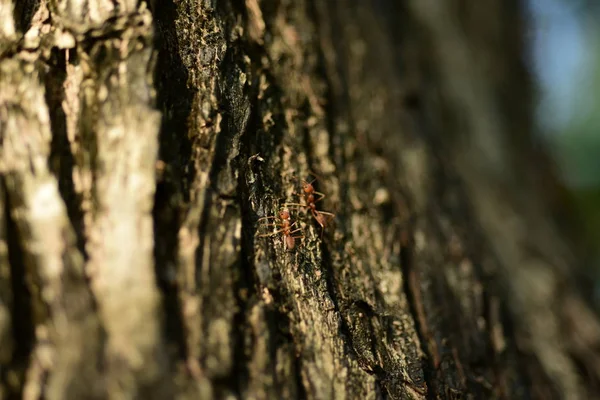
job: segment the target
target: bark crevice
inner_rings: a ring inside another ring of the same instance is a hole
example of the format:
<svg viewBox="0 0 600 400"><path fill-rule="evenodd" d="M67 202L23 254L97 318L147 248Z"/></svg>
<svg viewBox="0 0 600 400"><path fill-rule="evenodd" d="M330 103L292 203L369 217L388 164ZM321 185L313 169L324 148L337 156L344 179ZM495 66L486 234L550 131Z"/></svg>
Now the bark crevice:
<svg viewBox="0 0 600 400"><path fill-rule="evenodd" d="M57 50L53 51L50 59L47 63L44 75L45 99L48 105L52 138L50 145L49 168L57 179L59 192L65 205L70 222L76 235L77 247L86 260L87 254L85 247L84 213L81 204L82 200L81 194L77 192L73 181L74 171L76 164L74 155L71 150L67 130L67 118L62 104L65 100L66 66L66 58L71 50Z"/></svg>
<svg viewBox="0 0 600 400"><path fill-rule="evenodd" d="M32 297L28 284L23 252L16 224L11 215L11 203L7 195L4 199L4 217L6 233L7 255L10 268L11 291L12 303L10 308L12 333L12 355L8 365L2 368L2 381L5 388L6 395L22 398L25 381L25 375L29 360L35 345L35 339ZM3 192L6 194L4 178L0 182Z"/></svg>
<svg viewBox="0 0 600 400"><path fill-rule="evenodd" d="M404 243L401 244L399 258L404 278L404 290L407 296L407 300L412 317L415 322L415 329L419 339L423 353L423 357L421 361L423 377L426 385L426 396L427 400L434 400L438 391L437 384L435 378L435 372L438 367L435 363L433 355L428 344L431 340L429 330L424 319L424 312L422 300L418 283L419 280L417 271L414 270L413 257L413 236L410 232L408 227L401 233L404 237Z"/></svg>

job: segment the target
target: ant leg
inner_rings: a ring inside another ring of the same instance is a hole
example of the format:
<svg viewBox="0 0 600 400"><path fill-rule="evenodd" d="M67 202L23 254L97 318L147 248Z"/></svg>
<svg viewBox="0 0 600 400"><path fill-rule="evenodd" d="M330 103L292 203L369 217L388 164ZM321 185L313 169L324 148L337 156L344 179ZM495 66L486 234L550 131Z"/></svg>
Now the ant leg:
<svg viewBox="0 0 600 400"><path fill-rule="evenodd" d="M317 210L311 210L313 215L315 218L316 219L320 220L323 219L318 217L322 216L327 216L332 219L335 217L335 214L330 212L323 211Z"/></svg>
<svg viewBox="0 0 600 400"><path fill-rule="evenodd" d="M265 227L276 226L280 226L283 224L280 222L269 222L271 223L264 221L266 222L257 224L257 227Z"/></svg>
<svg viewBox="0 0 600 400"><path fill-rule="evenodd" d="M303 235L299 235L301 236L290 236L294 239L299 239L301 240L305 238L305 236Z"/></svg>
<svg viewBox="0 0 600 400"><path fill-rule="evenodd" d="M307 208L307 205L299 203L284 203L283 206L287 208L289 206L304 208Z"/></svg>
<svg viewBox="0 0 600 400"><path fill-rule="evenodd" d="M302 235L298 236L289 236L289 238L295 241L296 239L300 239L300 240L304 239L304 236Z"/></svg>
<svg viewBox="0 0 600 400"><path fill-rule="evenodd" d="M318 179L322 179L322 177L315 173L313 170L309 169L308 171L309 175L313 176L315 179L314 178L313 182L317 180Z"/></svg>
<svg viewBox="0 0 600 400"><path fill-rule="evenodd" d="M271 237L276 235L284 231L286 229L281 229L274 232L267 234L256 235L256 237Z"/></svg>
<svg viewBox="0 0 600 400"><path fill-rule="evenodd" d="M319 214L323 214L331 217L335 217L335 214L330 212L320 211L321 210L317 211Z"/></svg>
<svg viewBox="0 0 600 400"><path fill-rule="evenodd" d="M261 218L260 218L256 221L259 222L263 220L274 219L280 218L277 216L266 216Z"/></svg>
<svg viewBox="0 0 600 400"><path fill-rule="evenodd" d="M276 227L280 227L283 225L279 223L274 223L272 224L262 224L257 227L257 229L263 228Z"/></svg>
<svg viewBox="0 0 600 400"><path fill-rule="evenodd" d="M271 227L277 227L282 226L282 223L277 221L273 222L268 221L270 218L265 217L260 219L257 222L257 231L261 229L263 229Z"/></svg>
<svg viewBox="0 0 600 400"><path fill-rule="evenodd" d="M315 201L314 199L314 203L315 203L322 200L326 197L326 195L320 192L314 191L313 193L314 195L318 195L319 196Z"/></svg>

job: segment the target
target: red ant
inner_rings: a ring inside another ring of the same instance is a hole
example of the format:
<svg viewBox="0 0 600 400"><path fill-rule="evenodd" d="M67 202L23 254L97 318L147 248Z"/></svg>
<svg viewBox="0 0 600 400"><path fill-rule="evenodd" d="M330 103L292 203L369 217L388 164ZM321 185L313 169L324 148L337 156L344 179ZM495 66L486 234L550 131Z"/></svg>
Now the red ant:
<svg viewBox="0 0 600 400"><path fill-rule="evenodd" d="M320 192L317 192L312 184L317 180L315 179L309 183L309 182L302 180L302 189L304 193L306 204L294 203L286 203L285 206L295 206L306 207L311 213L317 223L321 226L322 230L321 235L323 232L324 228L328 221L326 217L327 216L331 219L335 217L335 214L328 212L316 210L316 203L320 201L326 197L326 195ZM315 196L319 196L319 198L315 199Z"/></svg>
<svg viewBox="0 0 600 400"><path fill-rule="evenodd" d="M265 224L261 225L266 227L273 226L282 227L275 232L267 234L258 235L258 237L270 237L275 235L279 233L282 233L284 237L284 243L287 250L293 250L295 247L295 239L301 239L305 236L291 236L302 229L300 228L293 230L290 229L298 222L291 223L289 209L285 208L280 211L278 216L269 216L260 218L258 222L265 220L274 219L278 218L282 221L269 224Z"/></svg>

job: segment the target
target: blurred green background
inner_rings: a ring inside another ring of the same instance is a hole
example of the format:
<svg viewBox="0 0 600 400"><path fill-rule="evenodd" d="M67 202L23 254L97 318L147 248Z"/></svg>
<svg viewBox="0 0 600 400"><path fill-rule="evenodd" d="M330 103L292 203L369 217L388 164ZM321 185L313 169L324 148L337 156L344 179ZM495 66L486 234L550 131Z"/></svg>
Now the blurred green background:
<svg viewBox="0 0 600 400"><path fill-rule="evenodd" d="M569 188L582 217L585 233L594 244L600 244L600 0L527 0L531 30L529 40L533 70L536 74L539 92L537 112L537 121L540 131L548 142L564 183ZM588 274L596 281L594 293L596 303L600 305L600 248L596 245L593 256L586 266Z"/></svg>

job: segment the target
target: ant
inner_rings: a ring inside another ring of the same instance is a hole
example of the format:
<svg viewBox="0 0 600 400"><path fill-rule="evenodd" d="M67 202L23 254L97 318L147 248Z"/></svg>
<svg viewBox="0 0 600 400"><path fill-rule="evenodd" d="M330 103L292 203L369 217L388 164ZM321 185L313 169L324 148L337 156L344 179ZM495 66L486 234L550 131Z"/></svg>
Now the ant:
<svg viewBox="0 0 600 400"><path fill-rule="evenodd" d="M296 225L297 222L291 223L289 209L285 208L280 211L278 216L269 216L260 218L257 222L263 221L267 221L270 219L275 219L279 218L281 222L267 223L260 226L270 227L275 226L282 228L275 232L266 234L258 235L258 237L270 237L275 235L279 233L282 233L284 237L284 242L286 249L292 251L295 247L295 240L304 238L304 236L293 236L293 234L301 230L301 228L291 230L292 227Z"/></svg>
<svg viewBox="0 0 600 400"><path fill-rule="evenodd" d="M326 197L326 195L322 193L315 190L313 184L317 180L316 177L313 181L309 182L302 180L302 189L304 193L306 204L294 203L286 203L285 206L298 206L307 208L309 210L316 221L321 227L322 235L326 224L329 222L326 216L330 219L334 219L335 214L329 212L321 211L317 210L316 205L317 202L320 201ZM316 199L315 196L320 196Z"/></svg>

